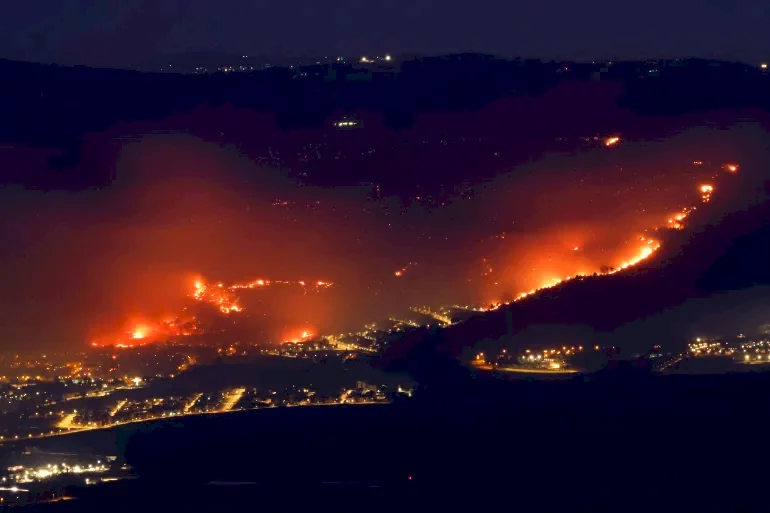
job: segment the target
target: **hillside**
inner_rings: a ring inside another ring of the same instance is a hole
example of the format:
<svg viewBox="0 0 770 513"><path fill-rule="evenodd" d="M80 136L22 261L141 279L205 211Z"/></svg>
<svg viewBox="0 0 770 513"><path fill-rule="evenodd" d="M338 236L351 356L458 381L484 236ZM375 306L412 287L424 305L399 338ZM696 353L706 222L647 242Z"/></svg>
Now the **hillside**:
<svg viewBox="0 0 770 513"><path fill-rule="evenodd" d="M723 330L720 334L728 334L733 329L750 330L763 323L762 312L753 308L769 294L763 287L770 284L770 205L766 181L762 190L749 189L753 196L750 201L743 195L743 208L724 214L737 203L734 196L725 196L693 214L687 230L667 232L660 252L638 266L614 275L586 277L572 280L552 289L546 289L531 297L473 317L466 321L442 330L411 332L393 343L386 352L383 362L392 368L408 369L419 374L436 364L436 359L470 358L479 351L494 351L504 347L521 349L556 343L617 345L625 355L648 349L654 343L661 343L670 351L682 350L695 329ZM752 179L745 179L732 187L751 187Z"/></svg>

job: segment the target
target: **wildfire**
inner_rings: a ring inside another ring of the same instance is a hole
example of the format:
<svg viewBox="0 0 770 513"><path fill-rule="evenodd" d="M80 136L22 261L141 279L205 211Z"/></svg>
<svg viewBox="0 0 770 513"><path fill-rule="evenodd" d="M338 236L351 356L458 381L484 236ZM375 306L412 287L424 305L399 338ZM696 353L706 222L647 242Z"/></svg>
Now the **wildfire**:
<svg viewBox="0 0 770 513"><path fill-rule="evenodd" d="M217 307L222 313L226 314L242 312L243 308L239 303L239 299L235 293L238 290L259 288L278 285L289 286L298 286L305 289L310 288L317 290L329 288L335 285L331 282L320 280L313 282L312 286L308 287L306 281L302 280L287 281L285 280L277 280L257 279L250 282L240 283L225 286L223 283L219 283L215 286L211 286L200 280L195 282L195 289L191 295L192 298L209 303Z"/></svg>
<svg viewBox="0 0 770 513"><path fill-rule="evenodd" d="M184 319L176 318L167 319L160 321L155 321L145 318L132 318L125 325L125 329L117 334L110 335L91 342L91 347L99 347L112 346L118 348L132 348L148 344L159 339L164 339L169 337L190 335L199 330L194 317Z"/></svg>
<svg viewBox="0 0 770 513"><path fill-rule="evenodd" d="M700 187L700 191L702 194L702 201L706 204L709 200L710 202L711 195L714 189L712 185L705 184Z"/></svg>
<svg viewBox="0 0 770 513"><path fill-rule="evenodd" d="M620 141L620 138L616 136L612 136L614 137L609 137L605 139L604 143L606 147L612 146L616 144Z"/></svg>
<svg viewBox="0 0 770 513"><path fill-rule="evenodd" d="M298 333L294 333L284 336L284 343L289 342L294 343L307 341L313 338L315 335L312 331L304 330Z"/></svg>
<svg viewBox="0 0 770 513"><path fill-rule="evenodd" d="M210 286L200 281L196 281L195 285L195 289L191 297L199 301L204 301L217 307L223 313L227 314L231 312L237 312L241 311L237 298L230 288L225 288L221 282L214 286Z"/></svg>
<svg viewBox="0 0 770 513"><path fill-rule="evenodd" d="M619 263L616 268L611 268L600 274L609 275L618 273L634 266L651 257L661 246L659 242L649 237L640 236L638 240L641 244L636 255ZM572 279L574 277L569 276L562 278L554 278L541 284L538 288L519 293L512 301L516 302L522 300L542 290L552 288ZM663 228L680 230L684 228L683 222L696 207L692 206L684 209L667 219L667 223L662 226L654 227L654 229ZM704 184L699 187L702 202L706 203L710 201L714 188L711 184ZM739 166L731 164L724 167L729 171L736 172ZM489 309L494 310L503 305L495 302ZM574 246L571 251L576 252L580 250L580 246ZM581 277L585 275L580 273L575 277Z"/></svg>
<svg viewBox="0 0 770 513"><path fill-rule="evenodd" d="M193 282L193 289L188 297L198 301L210 304L226 315L242 312L244 310L236 293L239 289L251 289L276 285L293 286L301 287L304 291L311 290L318 291L334 286L333 282L322 280L318 280L310 282L299 280L292 281L259 279L249 282L226 285L220 282L213 284L207 283L205 279L201 278ZM171 318L161 321L149 320L145 318L127 323L128 329L120 334L107 337L105 339L91 342L92 347L113 346L117 348L132 348L161 339L165 339L169 337L189 335L200 332L194 317L184 320ZM308 331L301 338L313 336Z"/></svg>

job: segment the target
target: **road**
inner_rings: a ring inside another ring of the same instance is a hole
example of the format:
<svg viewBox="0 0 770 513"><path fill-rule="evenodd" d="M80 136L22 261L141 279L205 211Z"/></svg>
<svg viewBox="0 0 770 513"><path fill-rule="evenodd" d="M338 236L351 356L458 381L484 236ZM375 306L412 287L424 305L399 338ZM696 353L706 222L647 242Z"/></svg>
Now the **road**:
<svg viewBox="0 0 770 513"><path fill-rule="evenodd" d="M545 374L554 375L575 374L579 372L579 371L572 369L542 369L526 368L504 367L499 367L495 369L499 371L510 372L528 374Z"/></svg>
<svg viewBox="0 0 770 513"><path fill-rule="evenodd" d="M197 401L202 397L203 393L198 393L185 405L183 413L188 414Z"/></svg>
<svg viewBox="0 0 770 513"><path fill-rule="evenodd" d="M179 413L173 416L157 416L140 419L117 422L103 426L82 426L74 423L75 414L69 414L64 417L56 427L60 429L66 429L66 431L45 433L40 435L16 436L14 438L0 439L0 446L4 442L12 442L18 440L31 440L51 438L58 436L62 436L84 431L105 430L124 425L133 424L191 416L212 415L232 413L231 410L218 409L220 410L201 412ZM305 405L285 405L282 407L310 407L325 406L358 405L388 404L388 401L362 401L354 403L320 403ZM278 408L283 406L271 406L268 408ZM231 408L237 403L237 399L230 407ZM266 409L264 407L253 409ZM68 427L61 427L64 425Z"/></svg>
<svg viewBox="0 0 770 513"><path fill-rule="evenodd" d="M110 411L109 415L110 417L114 417L127 402L127 400L122 400Z"/></svg>
<svg viewBox="0 0 770 513"><path fill-rule="evenodd" d="M76 429L79 427L73 424L76 416L74 412L63 417L62 420L55 426L59 429Z"/></svg>
<svg viewBox="0 0 770 513"><path fill-rule="evenodd" d="M219 412L226 412L232 410L241 398L245 392L245 388L239 388L231 391L227 396Z"/></svg>

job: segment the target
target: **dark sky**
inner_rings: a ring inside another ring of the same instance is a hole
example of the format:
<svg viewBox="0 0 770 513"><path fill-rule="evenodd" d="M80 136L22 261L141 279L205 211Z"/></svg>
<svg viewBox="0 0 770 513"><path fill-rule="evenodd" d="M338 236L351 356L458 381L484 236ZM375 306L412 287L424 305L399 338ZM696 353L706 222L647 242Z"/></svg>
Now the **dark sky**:
<svg viewBox="0 0 770 513"><path fill-rule="evenodd" d="M160 54L215 49L229 53L256 55L336 54L344 56L390 52L435 54L462 51L488 52L506 56L577 59L690 56L723 58L756 63L770 58L770 2L766 0L654 0L646 2L547 0L524 2L437 0L326 0L220 0L30 0L7 3L0 18L0 57L19 59L120 67Z"/></svg>

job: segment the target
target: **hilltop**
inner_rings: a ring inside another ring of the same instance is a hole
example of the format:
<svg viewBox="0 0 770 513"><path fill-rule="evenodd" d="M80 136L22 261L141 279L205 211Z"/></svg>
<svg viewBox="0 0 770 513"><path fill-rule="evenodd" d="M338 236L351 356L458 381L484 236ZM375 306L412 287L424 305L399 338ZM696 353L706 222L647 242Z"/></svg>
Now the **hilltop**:
<svg viewBox="0 0 770 513"><path fill-rule="evenodd" d="M372 69L355 62L324 62L284 67L258 68L243 63L257 58L216 54L195 54L169 57L212 67L221 62L248 71L230 73L218 72L204 75L74 67L0 60L0 110L8 122L0 134L0 140L21 142L51 147L66 147L85 133L103 129L121 120L158 119L202 105L223 105L276 113L276 124L283 129L318 128L337 110L367 109L384 114L388 125L395 130L412 124L419 113L475 110L501 99L525 96L538 97L562 84L586 83L599 93L609 84L619 84L623 92L616 98L617 108L642 115L659 116L727 108L770 108L770 99L766 94L770 73L746 64L692 59L610 63L600 62L578 63L496 58L488 55L464 54L398 60L398 69ZM522 126L537 124L539 118L522 113ZM587 90L574 90L572 98L586 94ZM608 112L595 112L596 120L606 117Z"/></svg>

